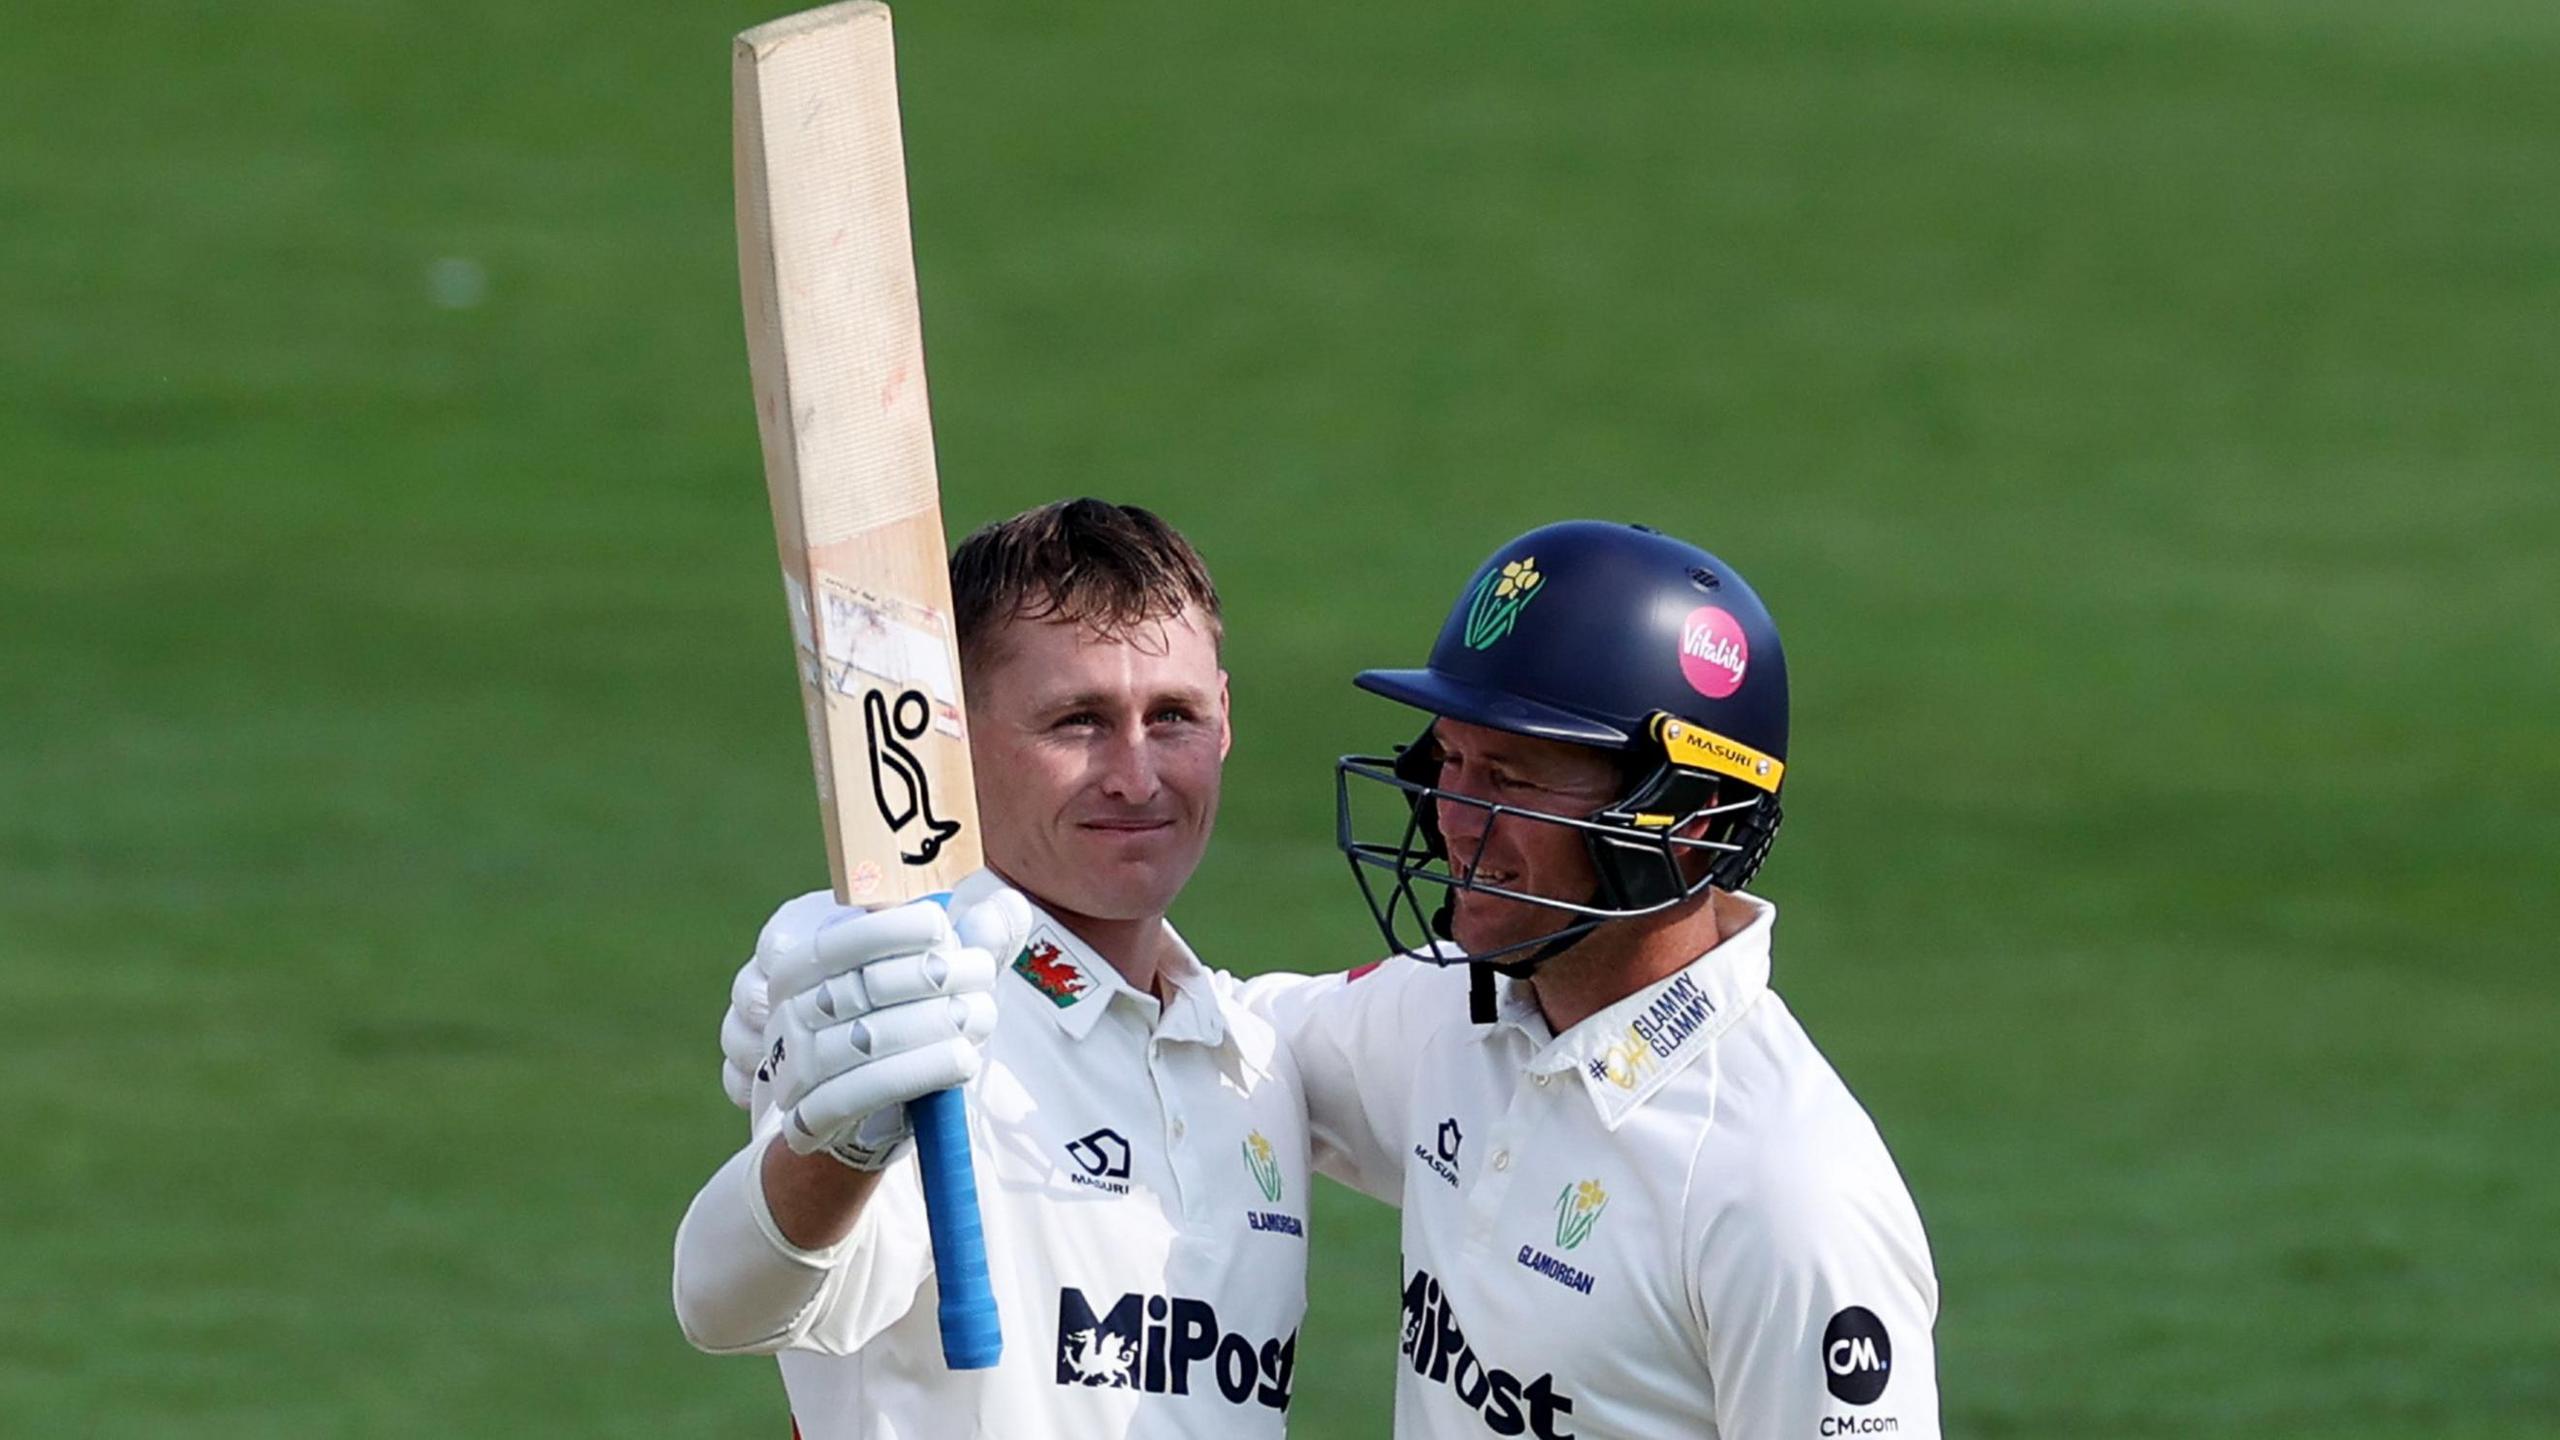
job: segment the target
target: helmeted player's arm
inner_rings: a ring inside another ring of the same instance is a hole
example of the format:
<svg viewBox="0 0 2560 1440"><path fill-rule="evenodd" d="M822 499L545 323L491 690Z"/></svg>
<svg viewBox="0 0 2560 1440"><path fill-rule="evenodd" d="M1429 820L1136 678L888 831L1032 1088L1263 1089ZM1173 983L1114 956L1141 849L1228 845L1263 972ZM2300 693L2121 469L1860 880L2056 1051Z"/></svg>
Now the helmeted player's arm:
<svg viewBox="0 0 2560 1440"><path fill-rule="evenodd" d="M1769 1182L1726 1197L1689 1225L1689 1272L1715 1395L1719 1433L1731 1440L1796 1440L1809 1435L1893 1434L1900 1440L1935 1440L1940 1430L1932 1330L1938 1306L1937 1286L1920 1220L1880 1141L1860 1116L1862 1134L1835 1134L1818 1125L1788 1138L1797 1160L1747 1164ZM1743 1168L1747 1161L1709 1154L1701 1166Z"/></svg>
<svg viewBox="0 0 2560 1440"><path fill-rule="evenodd" d="M1414 1070L1411 1057L1416 1038L1410 1006L1433 1004L1421 992L1434 989L1435 967L1401 957L1348 972L1319 976L1277 974L1254 977L1238 992L1242 1004L1274 1025L1299 1069L1308 1106L1312 1164L1321 1173L1393 1206L1402 1200L1403 1159L1396 1139L1405 1129Z"/></svg>

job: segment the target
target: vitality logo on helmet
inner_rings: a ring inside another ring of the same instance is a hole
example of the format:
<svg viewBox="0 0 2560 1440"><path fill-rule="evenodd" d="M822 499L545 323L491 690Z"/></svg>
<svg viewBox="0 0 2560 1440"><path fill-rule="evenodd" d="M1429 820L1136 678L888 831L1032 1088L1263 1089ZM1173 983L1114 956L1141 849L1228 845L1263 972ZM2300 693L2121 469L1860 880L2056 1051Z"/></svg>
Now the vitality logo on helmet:
<svg viewBox="0 0 2560 1440"><path fill-rule="evenodd" d="M1503 1436L1531 1435L1540 1440L1573 1440L1573 1432L1564 1428L1575 1408L1571 1398L1556 1393L1552 1372L1524 1382L1512 1372L1486 1365L1467 1342L1448 1299L1429 1272L1417 1269L1404 1290L1402 1352L1414 1372L1434 1383L1448 1385L1459 1401L1476 1412L1491 1434Z"/></svg>
<svg viewBox="0 0 2560 1440"><path fill-rule="evenodd" d="M1062 1386L1132 1389L1152 1394L1189 1395L1195 1377L1234 1404L1256 1403L1285 1411L1291 1396L1297 1334L1262 1340L1224 1331L1210 1302L1179 1296L1125 1294L1099 1315L1081 1290L1069 1286L1060 1290L1055 1379ZM1194 1374L1207 1361L1206 1374Z"/></svg>
<svg viewBox="0 0 2560 1440"><path fill-rule="evenodd" d="M1722 699L1732 695L1741 686L1748 667L1748 638L1738 621L1720 606L1703 606L1691 611L1682 624L1680 659L1682 671L1689 684L1707 698Z"/></svg>

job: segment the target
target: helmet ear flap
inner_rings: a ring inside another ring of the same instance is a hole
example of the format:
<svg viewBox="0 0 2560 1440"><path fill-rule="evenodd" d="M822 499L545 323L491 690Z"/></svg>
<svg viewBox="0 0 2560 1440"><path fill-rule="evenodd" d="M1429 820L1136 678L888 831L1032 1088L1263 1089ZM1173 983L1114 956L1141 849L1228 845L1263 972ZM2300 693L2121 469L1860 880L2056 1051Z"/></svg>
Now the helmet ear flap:
<svg viewBox="0 0 2560 1440"><path fill-rule="evenodd" d="M1438 824L1436 807L1429 792L1438 784L1441 756L1431 728L1427 726L1414 742L1397 748L1392 766L1394 775L1407 786L1406 798L1412 812L1412 822L1432 859L1445 859L1447 855L1445 841Z"/></svg>
<svg viewBox="0 0 2560 1440"><path fill-rule="evenodd" d="M1740 849L1720 857L1711 878L1717 887L1730 892L1744 889L1765 861L1783 818L1778 795L1768 794L1760 797L1757 804L1735 821L1729 838Z"/></svg>
<svg viewBox="0 0 2560 1440"><path fill-rule="evenodd" d="M1585 831L1585 840L1598 878L1601 900L1613 908L1630 911L1652 909L1685 898L1692 888L1681 873L1672 836L1678 823L1714 802L1715 781L1661 760L1633 785L1624 799L1593 816L1620 833ZM1624 831L1642 832L1641 839Z"/></svg>
<svg viewBox="0 0 2560 1440"><path fill-rule="evenodd" d="M1408 787L1404 793L1412 814L1408 826L1408 849L1412 838L1419 838L1430 861L1447 861L1447 851L1431 792L1438 782L1441 757L1431 728L1428 724L1415 742L1397 747L1392 766L1393 775ZM1454 941L1452 926L1456 890L1447 888L1425 922L1432 935L1443 941ZM1411 878L1406 878L1401 889L1410 896Z"/></svg>

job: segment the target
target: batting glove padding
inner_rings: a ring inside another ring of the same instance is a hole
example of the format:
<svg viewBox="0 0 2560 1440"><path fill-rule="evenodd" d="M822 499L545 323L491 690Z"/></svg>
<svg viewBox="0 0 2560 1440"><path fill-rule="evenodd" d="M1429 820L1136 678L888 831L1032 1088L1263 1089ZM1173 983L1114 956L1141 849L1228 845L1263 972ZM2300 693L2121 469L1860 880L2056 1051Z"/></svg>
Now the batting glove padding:
<svg viewBox="0 0 2560 1440"><path fill-rule="evenodd" d="M823 919L800 899L778 911L757 956L772 1009L764 1034L763 1071L788 1144L800 1154L827 1151L856 1168L877 1169L905 1148L904 1101L963 1084L980 1071L984 1043L994 1028L997 955L1017 947L1030 922L1027 903L992 877L972 877L952 899L959 923L939 903L923 902L874 913L829 905ZM731 1009L742 1021L748 1007L734 990Z"/></svg>
<svg viewBox="0 0 2560 1440"><path fill-rule="evenodd" d="M766 981L757 956L751 955L741 966L733 982L729 1005L720 1024L720 1041L724 1058L722 1074L723 1087L732 1103L752 1113L757 1073L768 1050L763 1034L769 1018Z"/></svg>

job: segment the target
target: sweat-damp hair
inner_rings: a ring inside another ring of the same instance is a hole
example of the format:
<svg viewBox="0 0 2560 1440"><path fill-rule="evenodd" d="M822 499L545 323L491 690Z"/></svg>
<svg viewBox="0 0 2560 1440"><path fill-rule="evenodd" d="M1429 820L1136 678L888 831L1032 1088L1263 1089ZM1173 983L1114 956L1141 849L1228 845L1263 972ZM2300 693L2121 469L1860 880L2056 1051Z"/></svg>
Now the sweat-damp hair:
<svg viewBox="0 0 2560 1440"><path fill-rule="evenodd" d="M1220 601L1204 561L1185 538L1157 515L1143 508L1080 498L1050 503L983 527L965 538L953 555L950 566L958 644L965 672L982 666L1001 627L1016 620L1073 622L1105 635L1119 635L1147 621L1169 619L1196 607L1214 644L1223 640Z"/></svg>

